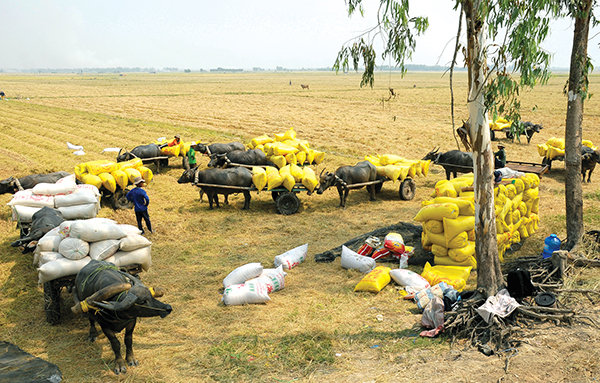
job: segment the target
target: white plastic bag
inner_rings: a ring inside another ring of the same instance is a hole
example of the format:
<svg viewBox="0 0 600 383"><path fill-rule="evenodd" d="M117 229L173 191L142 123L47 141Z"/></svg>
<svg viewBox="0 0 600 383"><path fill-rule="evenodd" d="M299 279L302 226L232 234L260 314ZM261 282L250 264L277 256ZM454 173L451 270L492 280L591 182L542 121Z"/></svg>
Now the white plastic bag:
<svg viewBox="0 0 600 383"><path fill-rule="evenodd" d="M120 246L120 240L108 239L110 240L106 240L95 242L90 243L90 249L89 256L94 260L104 260L109 257L115 254L119 250Z"/></svg>
<svg viewBox="0 0 600 383"><path fill-rule="evenodd" d="M147 246L133 251L127 252L120 251L105 260L114 264L119 267L132 265L136 264L140 264L145 272L150 268L152 264L151 251L151 246Z"/></svg>
<svg viewBox="0 0 600 383"><path fill-rule="evenodd" d="M49 262L54 261L58 259L64 259L64 258L60 253L56 252L40 252L37 260L38 266L41 266Z"/></svg>
<svg viewBox="0 0 600 383"><path fill-rule="evenodd" d="M260 281L266 285L268 293L269 293L283 289L285 284L285 276L288 274L283 271L283 266L281 265L276 268L272 269L263 269L263 272L257 277L247 281L248 282Z"/></svg>
<svg viewBox="0 0 600 383"><path fill-rule="evenodd" d="M131 251L136 250L140 248L148 246L152 244L148 239L141 235L137 234L130 234L120 240L120 251Z"/></svg>
<svg viewBox="0 0 600 383"><path fill-rule="evenodd" d="M66 258L73 260L78 260L83 258L87 256L89 252L89 245L87 242L80 239L70 237L62 240L59 245L58 252Z"/></svg>
<svg viewBox="0 0 600 383"><path fill-rule="evenodd" d="M86 265L91 261L91 257L85 257L81 259L73 261L66 258L59 258L53 261L51 261L43 265L38 268L38 277L39 275L38 283L40 284L69 275L75 275Z"/></svg>
<svg viewBox="0 0 600 383"><path fill-rule="evenodd" d="M128 237L128 235L137 234L141 234L141 230L140 230L136 227L132 225L126 224L120 224L118 225Z"/></svg>
<svg viewBox="0 0 600 383"><path fill-rule="evenodd" d="M64 195L56 195L54 198L56 208L66 207L78 205L90 204L94 204L98 203L98 199L96 195L92 189L76 189L76 191L72 193Z"/></svg>
<svg viewBox="0 0 600 383"><path fill-rule="evenodd" d="M110 239L121 239L126 235L120 226L115 223L104 221L101 219L95 219L79 220L75 221L71 224L68 232L68 236L81 239L88 242L95 242Z"/></svg>
<svg viewBox="0 0 600 383"><path fill-rule="evenodd" d="M399 285L405 287L412 287L415 292L431 287L428 281L420 275L412 271L405 269L399 268L401 269L394 269L390 271L390 275L393 280Z"/></svg>
<svg viewBox="0 0 600 383"><path fill-rule="evenodd" d="M222 299L225 305L236 305L251 304L264 303L270 300L268 293L267 287L264 283L257 281L240 284L235 284L230 286L225 289Z"/></svg>
<svg viewBox="0 0 600 383"><path fill-rule="evenodd" d="M8 205L11 206L19 205L24 206L38 207L40 208L45 206L47 207L54 208L54 196L42 195L37 195L32 193L31 189L26 190L22 190L15 193Z"/></svg>
<svg viewBox="0 0 600 383"><path fill-rule="evenodd" d="M260 276L263 271L263 266L259 263L249 263L244 265L237 268L231 272L224 278L223 283L224 289L232 285L241 284L249 280Z"/></svg>
<svg viewBox="0 0 600 383"><path fill-rule="evenodd" d="M42 209L39 207L24 206L20 205L12 206L12 218L14 221L18 221L26 223L32 222L32 216L38 211Z"/></svg>
<svg viewBox="0 0 600 383"><path fill-rule="evenodd" d="M76 190L75 174L70 175L60 179L54 184L50 183L40 183L34 186L32 190L33 194L49 195L66 194L70 193Z"/></svg>
<svg viewBox="0 0 600 383"><path fill-rule="evenodd" d="M293 268L304 261L307 254L308 244L304 244L275 257L274 262L275 267L282 265L284 270L289 270Z"/></svg>
<svg viewBox="0 0 600 383"><path fill-rule="evenodd" d="M76 219L86 219L93 218L97 215L99 208L97 203L88 203L90 204L77 205L73 206L59 207L58 209L62 214L64 218L69 220Z"/></svg>
<svg viewBox="0 0 600 383"><path fill-rule="evenodd" d="M372 258L358 254L345 246L342 246L341 259L341 266L346 269L356 269L364 273L368 273L376 267L376 261Z"/></svg>

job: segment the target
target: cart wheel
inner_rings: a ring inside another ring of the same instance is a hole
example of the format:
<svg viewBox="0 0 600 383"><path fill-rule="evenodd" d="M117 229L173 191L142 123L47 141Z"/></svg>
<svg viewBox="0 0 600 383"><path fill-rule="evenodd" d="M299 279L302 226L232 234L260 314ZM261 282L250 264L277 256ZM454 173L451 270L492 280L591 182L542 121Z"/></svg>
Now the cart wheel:
<svg viewBox="0 0 600 383"><path fill-rule="evenodd" d="M165 168L169 166L169 162L168 158L164 158L166 159L161 159L159 160L159 164L161 168Z"/></svg>
<svg viewBox="0 0 600 383"><path fill-rule="evenodd" d="M490 139L491 141L495 141L495 131L491 129L490 130Z"/></svg>
<svg viewBox="0 0 600 383"><path fill-rule="evenodd" d="M56 286L52 280L43 284L44 296L44 308L46 315L46 319L49 324L55 325L60 322L60 292L61 288Z"/></svg>
<svg viewBox="0 0 600 383"><path fill-rule="evenodd" d="M548 171L552 169L551 168L552 160L550 160L546 157L544 157L542 161L542 165L548 165Z"/></svg>
<svg viewBox="0 0 600 383"><path fill-rule="evenodd" d="M509 131L511 130L507 130L506 132L505 130L506 137L507 139L511 139L511 141L514 137L512 132Z"/></svg>
<svg viewBox="0 0 600 383"><path fill-rule="evenodd" d="M292 192L281 192L276 201L276 205L278 212L284 215L288 215L295 214L299 209L300 205L300 201L296 194Z"/></svg>
<svg viewBox="0 0 600 383"><path fill-rule="evenodd" d="M113 194L112 199L113 208L116 210L121 209L130 209L134 206L132 202L127 200L126 195L128 191L129 193L129 189L124 189L126 190L118 190Z"/></svg>
<svg viewBox="0 0 600 383"><path fill-rule="evenodd" d="M383 185L383 182L379 182L381 183L378 183L374 185L375 189L376 194L377 193L380 193L382 189Z"/></svg>
<svg viewBox="0 0 600 383"><path fill-rule="evenodd" d="M277 191L273 191L271 192L272 198L275 201L277 201L278 198L280 194L281 193Z"/></svg>
<svg viewBox="0 0 600 383"><path fill-rule="evenodd" d="M407 178L401 182L399 189L399 195L402 200L411 200L413 199L415 195L416 185L414 181L410 178Z"/></svg>
<svg viewBox="0 0 600 383"><path fill-rule="evenodd" d="M182 160L182 166L185 170L189 170L190 168L188 156L184 156Z"/></svg>

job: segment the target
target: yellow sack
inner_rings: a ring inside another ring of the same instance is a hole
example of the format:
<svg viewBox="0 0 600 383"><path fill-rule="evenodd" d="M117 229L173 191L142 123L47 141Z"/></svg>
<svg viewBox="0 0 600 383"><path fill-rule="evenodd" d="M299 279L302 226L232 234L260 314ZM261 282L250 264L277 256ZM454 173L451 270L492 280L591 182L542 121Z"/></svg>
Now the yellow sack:
<svg viewBox="0 0 600 383"><path fill-rule="evenodd" d="M168 146L164 147L161 149L161 153L164 155L171 156L175 156L173 157L179 156L181 148L181 146L179 145L175 145L173 146Z"/></svg>
<svg viewBox="0 0 600 383"><path fill-rule="evenodd" d="M304 186L312 193L318 184L318 181L316 175L313 170L309 167L304 167L303 170L303 176L301 181Z"/></svg>
<svg viewBox="0 0 600 383"><path fill-rule="evenodd" d="M435 188L435 195L439 197L457 197L457 193L452 183L451 183L447 180L441 180L436 183Z"/></svg>
<svg viewBox="0 0 600 383"><path fill-rule="evenodd" d="M366 155L364 159L368 161L377 167L382 166L383 166L380 161L379 158L371 155Z"/></svg>
<svg viewBox="0 0 600 383"><path fill-rule="evenodd" d="M403 160L405 159L401 157L396 155L390 154L385 154L378 157L381 164L383 166L396 164L396 163L405 161Z"/></svg>
<svg viewBox="0 0 600 383"><path fill-rule="evenodd" d="M544 144L538 144L537 147L538 152L539 156L543 157L547 157L546 156L548 149L548 145Z"/></svg>
<svg viewBox="0 0 600 383"><path fill-rule="evenodd" d="M102 186L102 181L100 177L92 174L87 173L83 175L82 176L82 182L86 184L95 185L99 190Z"/></svg>
<svg viewBox="0 0 600 383"><path fill-rule="evenodd" d="M453 249L448 249L448 257L449 257L456 262L464 262L475 255L475 242L469 241L467 246L461 248Z"/></svg>
<svg viewBox="0 0 600 383"><path fill-rule="evenodd" d="M446 242L446 247L450 249L457 248L461 248L467 245L468 245L468 235L466 232L462 232L457 235Z"/></svg>
<svg viewBox="0 0 600 383"><path fill-rule="evenodd" d="M433 286L441 282L445 282L453 287L459 292L463 290L469 277L472 267L440 266L432 266L427 262L421 275Z"/></svg>
<svg viewBox="0 0 600 383"><path fill-rule="evenodd" d="M127 175L124 171L120 170L116 170L111 173L111 174L114 178L117 184L121 189L125 189L127 186L129 182L128 176Z"/></svg>
<svg viewBox="0 0 600 383"><path fill-rule="evenodd" d="M283 141L284 144L295 147L297 150L298 148L300 143L298 142L300 141L289 139L285 139L287 140Z"/></svg>
<svg viewBox="0 0 600 383"><path fill-rule="evenodd" d="M303 151L299 151L296 155L297 163L302 166L305 164L307 156L307 153Z"/></svg>
<svg viewBox="0 0 600 383"><path fill-rule="evenodd" d="M253 184L258 191L262 191L266 185L267 183L267 175L265 169L261 167L256 167L256 166L252 168L252 180Z"/></svg>
<svg viewBox="0 0 600 383"><path fill-rule="evenodd" d="M459 195L459 197L462 197L470 199L470 200L474 200L474 191L461 191Z"/></svg>
<svg viewBox="0 0 600 383"><path fill-rule="evenodd" d="M431 160L420 160L421 167L421 171L423 176L427 176L428 174L431 162Z"/></svg>
<svg viewBox="0 0 600 383"><path fill-rule="evenodd" d="M265 168L265 169L267 176L267 190L271 190L280 186L283 184L283 178L280 174L278 170L273 167L269 166Z"/></svg>
<svg viewBox="0 0 600 383"><path fill-rule="evenodd" d="M431 201L426 201L430 203L422 202L422 204L441 203L452 203L456 204L459 209L459 215L464 216L470 216L474 215L474 204L472 200L467 199L447 197L436 197Z"/></svg>
<svg viewBox="0 0 600 383"><path fill-rule="evenodd" d="M138 168L139 173L140 171L141 176L144 180L146 184L149 184L153 179L153 175L152 171L148 167L142 166Z"/></svg>
<svg viewBox="0 0 600 383"><path fill-rule="evenodd" d="M118 169L117 163L107 160L100 160L96 161L91 161L86 163L87 172L94 175L98 175L101 173L109 173L113 171Z"/></svg>
<svg viewBox="0 0 600 383"><path fill-rule="evenodd" d="M384 167L383 166L384 171L384 175L388 178L393 181L398 181L396 180L402 181L405 179L408 174L409 170L409 167L405 166L392 165L388 165Z"/></svg>
<svg viewBox="0 0 600 383"><path fill-rule="evenodd" d="M524 239L529 237L529 233L527 229L527 227L530 221L528 218L524 217L523 219L522 217L522 222L518 229L518 231L520 235L521 238Z"/></svg>
<svg viewBox="0 0 600 383"><path fill-rule="evenodd" d="M521 219L521 215L519 211L520 210L513 210L512 215L512 222L513 224L517 224L520 220Z"/></svg>
<svg viewBox="0 0 600 383"><path fill-rule="evenodd" d="M296 133L293 127L291 127L284 133L283 137L284 139L295 140L296 138Z"/></svg>
<svg viewBox="0 0 600 383"><path fill-rule="evenodd" d="M295 153L287 153L289 154L285 155L286 162L287 164L291 164L296 165L297 163L297 159Z"/></svg>
<svg viewBox="0 0 600 383"><path fill-rule="evenodd" d="M314 150L313 149L309 149L309 151L307 153L307 158L306 162L309 164L313 164L315 156Z"/></svg>
<svg viewBox="0 0 600 383"><path fill-rule="evenodd" d="M463 188L467 188L473 186L473 179L464 179L456 178L448 182L451 183L455 190L457 195L461 193Z"/></svg>
<svg viewBox="0 0 600 383"><path fill-rule="evenodd" d="M564 149L560 149L555 147L549 147L546 156L547 158L551 159L551 160L565 155L565 153Z"/></svg>
<svg viewBox="0 0 600 383"><path fill-rule="evenodd" d="M290 165L287 165L282 168L281 168L279 172L283 180L283 185L288 191L292 191L292 190L295 185L295 179L292 175L291 172Z"/></svg>
<svg viewBox="0 0 600 383"><path fill-rule="evenodd" d="M532 200L537 197L539 196L539 188L531 188L529 189L524 191L523 196L523 201L527 202L528 201Z"/></svg>
<svg viewBox="0 0 600 383"><path fill-rule="evenodd" d="M273 144L272 142L268 142L263 145L263 148L266 155L267 156L269 157L273 155Z"/></svg>
<svg viewBox="0 0 600 383"><path fill-rule="evenodd" d="M291 153L295 153L298 149L294 147L281 142L277 142L272 145L273 154L276 155L282 155L284 156Z"/></svg>
<svg viewBox="0 0 600 383"><path fill-rule="evenodd" d="M437 203L422 207L421 209L413 219L419 222L423 222L434 219L437 220L441 220L445 217L446 218L454 218L458 217L459 210L456 204L452 203Z"/></svg>
<svg viewBox="0 0 600 383"><path fill-rule="evenodd" d="M279 156L275 156L275 155L269 158L270 161L274 163L277 167L277 168L281 168L285 166L287 163L286 159L285 157L280 155Z"/></svg>
<svg viewBox="0 0 600 383"><path fill-rule="evenodd" d="M442 234L444 230L444 227L442 221L436 220L431 220L424 222L423 227L423 228L429 232L436 234Z"/></svg>
<svg viewBox="0 0 600 383"><path fill-rule="evenodd" d="M441 246L434 244L432 246L431 252L435 255L433 256L446 257L448 254L448 249L442 246Z"/></svg>
<svg viewBox="0 0 600 383"><path fill-rule="evenodd" d="M302 152L308 153L309 149L310 146L308 141L306 140L300 140L298 146L299 151L304 151Z"/></svg>
<svg viewBox="0 0 600 383"><path fill-rule="evenodd" d="M263 145L259 145L253 148L249 148L251 149L255 149L260 150L264 153L265 153L265 150Z"/></svg>
<svg viewBox="0 0 600 383"><path fill-rule="evenodd" d="M325 155L325 153L320 151L316 151L315 149L314 154L314 161L317 165L323 162Z"/></svg>
<svg viewBox="0 0 600 383"><path fill-rule="evenodd" d="M297 165L295 164L291 164L290 167L290 172L294 178L296 182L301 182L303 178L304 174L303 169Z"/></svg>
<svg viewBox="0 0 600 383"><path fill-rule="evenodd" d="M458 216L457 218L451 219L447 218L443 218L443 229L445 237L448 242L453 238L459 234L466 231L473 230L475 226L475 216Z"/></svg>
<svg viewBox="0 0 600 383"><path fill-rule="evenodd" d="M523 195L524 194L520 193L516 195L515 196L511 201L513 209L518 209L519 206L522 201Z"/></svg>
<svg viewBox="0 0 600 383"><path fill-rule="evenodd" d="M284 137L285 133L277 133L274 135L276 143L277 142L281 142L287 139Z"/></svg>
<svg viewBox="0 0 600 383"><path fill-rule="evenodd" d="M565 142L563 138L551 137L546 143L549 147L553 147L564 150L565 146Z"/></svg>
<svg viewBox="0 0 600 383"><path fill-rule="evenodd" d="M257 137L256 137L251 140L251 144L253 147L257 147L259 145L264 145L267 143L275 142L274 141L274 139L269 136L265 134L262 135Z"/></svg>
<svg viewBox="0 0 600 383"><path fill-rule="evenodd" d="M527 216L527 213L528 209L525 203L526 202L520 202L518 209L520 213L521 217L523 217Z"/></svg>
<svg viewBox="0 0 600 383"><path fill-rule="evenodd" d="M532 204L531 213L539 214L539 197L535 198L534 199Z"/></svg>
<svg viewBox="0 0 600 383"><path fill-rule="evenodd" d="M87 169L85 163L81 163L83 164L79 164L74 167L74 173L76 177L77 180L82 181L82 176L87 173Z"/></svg>
<svg viewBox="0 0 600 383"><path fill-rule="evenodd" d="M423 248L428 247L432 245L432 243L429 239L428 236L425 231L423 231L421 237L421 241Z"/></svg>
<svg viewBox="0 0 600 383"><path fill-rule="evenodd" d="M129 168L125 170L124 170L127 175L130 182L131 183L133 183L136 177L141 177L141 174L139 170L133 168Z"/></svg>
<svg viewBox="0 0 600 383"><path fill-rule="evenodd" d="M390 283L391 279L390 274L391 268L383 266L378 266L367 274L363 278L355 287L354 291L365 291L377 293L383 289L386 285Z"/></svg>
<svg viewBox="0 0 600 383"><path fill-rule="evenodd" d="M99 174L98 175L102 182L102 186L103 186L113 194L116 190L117 186L115 178L109 173L104 172Z"/></svg>
<svg viewBox="0 0 600 383"><path fill-rule="evenodd" d="M182 142L184 141L180 142L180 150L179 155L182 155L180 156L185 157L189 151L192 144L192 142Z"/></svg>
<svg viewBox="0 0 600 383"><path fill-rule="evenodd" d="M461 262L458 262L453 260L449 257L441 257L435 256L434 258L434 262L436 266L445 266L472 267L472 269L476 269L477 268L477 264L476 260L474 256L472 256Z"/></svg>
<svg viewBox="0 0 600 383"><path fill-rule="evenodd" d="M582 145L585 146L586 146L594 150L598 149L593 145L592 141L588 140L582 140Z"/></svg>
<svg viewBox="0 0 600 383"><path fill-rule="evenodd" d="M515 185L511 184L507 184L509 185L506 185L506 194L507 198L511 199L515 198L516 194L516 189Z"/></svg>
<svg viewBox="0 0 600 383"><path fill-rule="evenodd" d="M123 162L118 163L119 169L124 171L129 168L137 168L143 165L142 160L139 158L133 158L133 159Z"/></svg>

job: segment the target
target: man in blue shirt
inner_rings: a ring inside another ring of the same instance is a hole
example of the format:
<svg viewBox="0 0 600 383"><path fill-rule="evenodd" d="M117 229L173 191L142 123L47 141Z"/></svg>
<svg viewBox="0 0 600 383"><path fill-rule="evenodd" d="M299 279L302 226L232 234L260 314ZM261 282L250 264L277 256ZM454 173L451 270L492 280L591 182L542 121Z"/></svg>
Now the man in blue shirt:
<svg viewBox="0 0 600 383"><path fill-rule="evenodd" d="M151 233L155 233L152 229L147 207L149 203L149 199L147 193L143 189L145 183L142 177L136 177L133 182L136 187L132 190L127 193L126 198L130 201L134 203L134 209L139 230L144 234L144 231L142 227L142 218L146 223L147 228Z"/></svg>

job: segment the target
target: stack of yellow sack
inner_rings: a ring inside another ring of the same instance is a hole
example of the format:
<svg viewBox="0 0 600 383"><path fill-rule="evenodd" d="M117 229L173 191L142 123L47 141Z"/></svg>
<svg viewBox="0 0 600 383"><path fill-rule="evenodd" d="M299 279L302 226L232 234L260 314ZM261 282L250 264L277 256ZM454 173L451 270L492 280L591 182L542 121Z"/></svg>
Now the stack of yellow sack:
<svg viewBox="0 0 600 383"><path fill-rule="evenodd" d="M247 146L251 149L258 149L264 152L268 159L275 164L279 168L283 168L286 164L295 165L320 164L324 159L325 153L320 151L314 150L309 147L308 141L297 139L295 130L292 127L285 132L276 134L272 137L266 134L253 138Z"/></svg>
<svg viewBox="0 0 600 383"><path fill-rule="evenodd" d="M310 167L301 167L295 164L289 164L284 166L279 170L274 167L269 166L264 169L260 167L253 167L252 172L253 173L252 177L253 183L257 190L262 191L266 185L268 191L278 187L282 186L291 191L297 183L301 183L303 185L312 193L318 184L318 181L314 172Z"/></svg>
<svg viewBox="0 0 600 383"><path fill-rule="evenodd" d="M124 162L117 163L109 160L100 160L87 162L76 165L74 171L76 178L82 183L94 185L99 189L102 187L113 193L119 188L124 190L137 177L142 177L146 183L150 183L153 178L153 174L151 170L143 165L142 160L138 158Z"/></svg>
<svg viewBox="0 0 600 383"><path fill-rule="evenodd" d="M431 250L435 257L435 265L470 266L476 268L475 251L475 237L474 198L473 191L469 190L473 183L473 173L450 180L442 180L437 183L431 200L421 202L423 206L414 219L423 223L422 245L425 249ZM539 209L539 176L529 173L519 178L502 180L510 184L500 184L495 187L495 208L498 248L501 261L505 252L511 244L519 242L533 233L538 229L539 221L538 213Z"/></svg>
<svg viewBox="0 0 600 383"><path fill-rule="evenodd" d="M565 142L563 138L552 137L544 144L538 144L538 154L542 157L544 157L550 160L553 160L558 157L564 157L565 153ZM596 148L590 140L582 140L582 145L589 147L594 150L598 149Z"/></svg>
<svg viewBox="0 0 600 383"><path fill-rule="evenodd" d="M500 131L506 128L510 128L511 124L513 123L509 121L504 118L498 118L495 122L491 121L489 123L489 128L492 130L496 131Z"/></svg>
<svg viewBox="0 0 600 383"><path fill-rule="evenodd" d="M193 145L197 143L192 141L186 142L181 141L179 145L170 146L166 146L161 149L161 154L172 157L176 157L178 156L185 157L189 150L192 144ZM167 141L155 141L154 143L158 145L165 144Z"/></svg>
<svg viewBox="0 0 600 383"><path fill-rule="evenodd" d="M431 161L429 160L409 160L399 156L391 154L384 154L375 156L369 155L365 156L365 159L375 165L379 176L385 176L395 182L397 180L402 181L407 177L413 178L416 176L427 176Z"/></svg>

